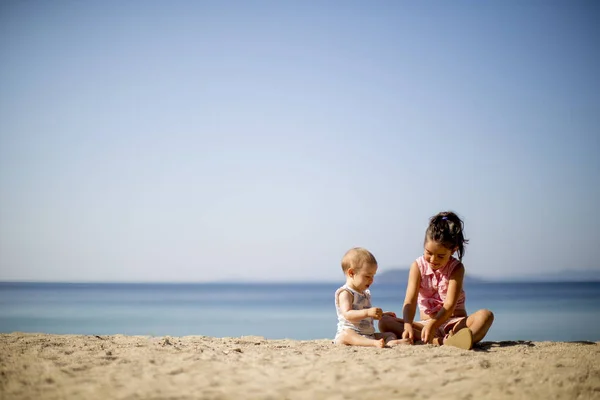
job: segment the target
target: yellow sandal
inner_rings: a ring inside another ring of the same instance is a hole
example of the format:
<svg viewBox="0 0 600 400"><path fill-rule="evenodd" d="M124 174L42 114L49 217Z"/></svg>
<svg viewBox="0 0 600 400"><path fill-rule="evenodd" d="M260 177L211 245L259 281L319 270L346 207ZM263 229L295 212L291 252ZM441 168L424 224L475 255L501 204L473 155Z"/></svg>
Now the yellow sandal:
<svg viewBox="0 0 600 400"><path fill-rule="evenodd" d="M461 349L468 350L472 349L473 343L473 338L472 333L469 328L462 328L457 332L453 334L447 335L444 339L443 346L449 346L456 347Z"/></svg>

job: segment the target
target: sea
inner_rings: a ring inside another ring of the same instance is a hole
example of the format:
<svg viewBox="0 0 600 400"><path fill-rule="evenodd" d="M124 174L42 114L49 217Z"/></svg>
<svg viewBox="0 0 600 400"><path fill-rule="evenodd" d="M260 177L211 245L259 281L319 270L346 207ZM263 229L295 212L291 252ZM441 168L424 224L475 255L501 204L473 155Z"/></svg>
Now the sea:
<svg viewBox="0 0 600 400"><path fill-rule="evenodd" d="M181 336L194 335L219 337L260 336L270 339L286 338L300 340L333 339L337 322L334 303L334 292L342 283L96 283L46 283L0 282L0 333L27 332L62 334L107 335ZM492 310L495 316L494 323L484 341L600 341L600 282L555 282L551 283L519 282L478 282L465 285L468 313L484 308ZM375 284L371 287L372 305L401 314L405 285Z"/></svg>

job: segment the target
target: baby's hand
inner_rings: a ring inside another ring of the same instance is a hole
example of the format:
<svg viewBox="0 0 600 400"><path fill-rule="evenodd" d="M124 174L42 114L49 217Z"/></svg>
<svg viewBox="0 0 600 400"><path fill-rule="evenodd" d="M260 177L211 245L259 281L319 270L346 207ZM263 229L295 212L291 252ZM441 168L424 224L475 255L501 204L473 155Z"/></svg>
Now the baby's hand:
<svg viewBox="0 0 600 400"><path fill-rule="evenodd" d="M381 319L383 313L381 308L373 307L369 309L368 310L368 317L371 317L378 320Z"/></svg>

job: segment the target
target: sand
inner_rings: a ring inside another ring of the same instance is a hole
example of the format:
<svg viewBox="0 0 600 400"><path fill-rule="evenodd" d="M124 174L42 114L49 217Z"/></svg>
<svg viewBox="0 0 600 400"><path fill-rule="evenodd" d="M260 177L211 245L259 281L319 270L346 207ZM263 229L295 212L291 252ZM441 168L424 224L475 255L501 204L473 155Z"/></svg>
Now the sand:
<svg viewBox="0 0 600 400"><path fill-rule="evenodd" d="M294 340L267 340L261 337L219 338L200 336L170 337L126 336L85 336L12 333L0 335L0 399L312 399L579 399L600 399L600 343L586 342L561 343L553 342L484 342L472 351L427 345L403 346L383 349L333 346L329 340L300 341Z"/></svg>

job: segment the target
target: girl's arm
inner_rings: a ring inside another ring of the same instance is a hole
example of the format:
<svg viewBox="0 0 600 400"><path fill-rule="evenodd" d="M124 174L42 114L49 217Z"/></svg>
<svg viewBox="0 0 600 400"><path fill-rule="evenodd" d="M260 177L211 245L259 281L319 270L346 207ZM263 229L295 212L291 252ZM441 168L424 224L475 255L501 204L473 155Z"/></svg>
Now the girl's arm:
<svg viewBox="0 0 600 400"><path fill-rule="evenodd" d="M403 308L403 318L405 325L412 325L416 311L417 301L421 278L419 267L418 267L416 261L411 264Z"/></svg>
<svg viewBox="0 0 600 400"><path fill-rule="evenodd" d="M382 315L382 311L381 308L372 307L368 309L356 310L352 310L353 300L353 295L346 290L342 290L338 295L338 303L343 316L347 320L352 322L356 322L366 318L371 317L376 319L380 319Z"/></svg>
<svg viewBox="0 0 600 400"><path fill-rule="evenodd" d="M433 318L432 322L435 328L439 327L440 325L451 317L458 301L459 295L462 289L465 270L463 265L461 262L454 270L450 276L446 298L442 307L438 313Z"/></svg>

